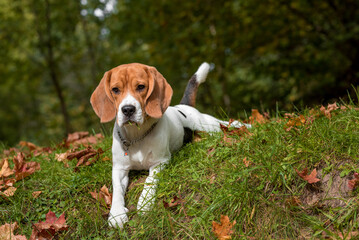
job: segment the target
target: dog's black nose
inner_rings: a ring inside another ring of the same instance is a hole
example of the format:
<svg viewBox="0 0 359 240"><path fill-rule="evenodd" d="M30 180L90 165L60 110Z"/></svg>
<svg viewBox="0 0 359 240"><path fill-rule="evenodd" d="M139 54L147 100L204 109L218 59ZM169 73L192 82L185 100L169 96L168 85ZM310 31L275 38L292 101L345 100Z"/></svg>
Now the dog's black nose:
<svg viewBox="0 0 359 240"><path fill-rule="evenodd" d="M135 106L131 105L126 105L122 107L121 110L125 116L130 117L133 115L136 110Z"/></svg>

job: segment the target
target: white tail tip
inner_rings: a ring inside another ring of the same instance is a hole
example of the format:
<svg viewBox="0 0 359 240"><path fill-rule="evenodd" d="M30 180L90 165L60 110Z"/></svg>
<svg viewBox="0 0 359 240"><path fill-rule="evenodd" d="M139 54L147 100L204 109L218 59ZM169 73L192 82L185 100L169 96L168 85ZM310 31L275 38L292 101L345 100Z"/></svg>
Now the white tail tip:
<svg viewBox="0 0 359 240"><path fill-rule="evenodd" d="M205 63L202 63L195 74L196 76L196 80L199 84L205 82L206 78L210 68L210 66L207 62L203 62Z"/></svg>

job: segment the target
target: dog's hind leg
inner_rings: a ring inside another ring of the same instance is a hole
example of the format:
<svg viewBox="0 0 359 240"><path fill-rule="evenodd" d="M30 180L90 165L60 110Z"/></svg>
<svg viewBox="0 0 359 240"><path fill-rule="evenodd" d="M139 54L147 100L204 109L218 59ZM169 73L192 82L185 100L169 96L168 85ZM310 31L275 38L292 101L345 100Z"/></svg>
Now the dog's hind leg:
<svg viewBox="0 0 359 240"><path fill-rule="evenodd" d="M180 102L180 104L187 105L193 107L195 107L196 98L198 87L199 85L205 81L210 68L210 65L204 61L198 69L196 73L192 76L188 82L187 86L183 96Z"/></svg>

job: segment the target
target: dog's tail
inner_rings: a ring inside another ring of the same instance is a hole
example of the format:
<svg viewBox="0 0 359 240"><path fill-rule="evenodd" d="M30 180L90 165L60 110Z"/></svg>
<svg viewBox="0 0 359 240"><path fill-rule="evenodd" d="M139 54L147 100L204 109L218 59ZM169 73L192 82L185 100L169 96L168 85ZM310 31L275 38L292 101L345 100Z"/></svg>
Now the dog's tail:
<svg viewBox="0 0 359 240"><path fill-rule="evenodd" d="M180 104L188 105L193 107L195 106L196 98L198 87L201 83L205 82L208 73L210 68L210 65L204 61L198 69L196 73L192 76L188 82L187 86L181 101L180 100Z"/></svg>

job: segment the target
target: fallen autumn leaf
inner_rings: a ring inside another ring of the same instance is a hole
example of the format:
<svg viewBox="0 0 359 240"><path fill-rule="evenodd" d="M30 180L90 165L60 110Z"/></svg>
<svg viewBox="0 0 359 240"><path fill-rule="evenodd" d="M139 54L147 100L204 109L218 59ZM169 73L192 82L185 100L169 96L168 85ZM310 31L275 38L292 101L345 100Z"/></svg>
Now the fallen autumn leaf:
<svg viewBox="0 0 359 240"><path fill-rule="evenodd" d="M100 190L98 194L95 190L95 192L90 192L91 196L105 206L105 207L110 208L112 203L112 194L110 194L108 188L104 185Z"/></svg>
<svg viewBox="0 0 359 240"><path fill-rule="evenodd" d="M231 234L233 234L233 232L232 228L236 223L235 219L232 224L230 221L228 216L221 215L220 222L221 223L218 223L214 221L212 223L212 230L219 240L231 239Z"/></svg>
<svg viewBox="0 0 359 240"><path fill-rule="evenodd" d="M69 133L67 138L62 145L62 146L67 148L71 145L75 146L82 145L86 147L97 143L99 139L103 139L104 138L102 134L97 134L94 136L89 136L89 133L87 132L77 132L73 133Z"/></svg>
<svg viewBox="0 0 359 240"><path fill-rule="evenodd" d="M0 172L0 176L1 178L10 176L10 175L14 174L14 172L9 166L8 159L4 159L2 162L2 164Z"/></svg>
<svg viewBox="0 0 359 240"><path fill-rule="evenodd" d="M250 117L249 118L251 124L253 124L257 123L262 124L266 122L266 121L265 117L261 114L259 112L257 109L252 109L252 113Z"/></svg>
<svg viewBox="0 0 359 240"><path fill-rule="evenodd" d="M349 189L354 190L359 184L359 173L354 173L354 179L350 180L348 180L348 185Z"/></svg>
<svg viewBox="0 0 359 240"><path fill-rule="evenodd" d="M172 200L171 198L171 200L168 204L167 202L163 200L163 204L165 208L171 208L181 204L185 202L184 201L178 197L176 196L174 196Z"/></svg>
<svg viewBox="0 0 359 240"><path fill-rule="evenodd" d="M17 154L13 159L15 165L14 169L16 178L17 181L22 179L32 174L36 171L41 169L40 166L40 164L36 162L25 162L25 155L21 152Z"/></svg>
<svg viewBox="0 0 359 240"><path fill-rule="evenodd" d="M14 194L17 189L17 188L10 186L12 187L10 187L3 192L3 193L6 197L10 197L14 195Z"/></svg>
<svg viewBox="0 0 359 240"><path fill-rule="evenodd" d="M18 228L18 226L17 222L15 222L10 224L6 223L4 225L0 226L0 240L26 240L26 237L23 235L14 235L14 231Z"/></svg>
<svg viewBox="0 0 359 240"><path fill-rule="evenodd" d="M67 224L66 226L66 221L64 213L58 218L56 216L52 211L49 211L46 215L46 221L44 222L39 222L34 224L32 233L30 237L30 240L44 239L49 239L49 240L53 239L56 234L56 233L67 230L69 226Z"/></svg>
<svg viewBox="0 0 359 240"><path fill-rule="evenodd" d="M33 198L38 198L39 196L42 192L43 191L34 191L32 194Z"/></svg>
<svg viewBox="0 0 359 240"><path fill-rule="evenodd" d="M303 171L299 171L296 169L297 174L304 180L311 184L320 181L320 179L316 178L317 174L317 172L315 168L309 175L307 175L308 171L308 170L306 167Z"/></svg>

